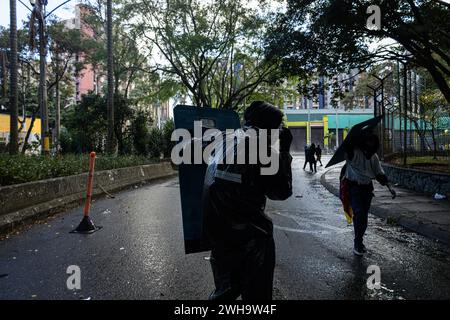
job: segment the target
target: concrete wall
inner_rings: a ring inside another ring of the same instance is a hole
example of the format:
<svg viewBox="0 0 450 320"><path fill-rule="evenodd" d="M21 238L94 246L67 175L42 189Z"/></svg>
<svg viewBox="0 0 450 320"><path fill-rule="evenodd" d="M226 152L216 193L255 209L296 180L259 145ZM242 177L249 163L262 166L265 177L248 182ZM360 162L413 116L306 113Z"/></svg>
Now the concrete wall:
<svg viewBox="0 0 450 320"><path fill-rule="evenodd" d="M383 167L388 177L392 182L397 183L401 186L418 192L433 194L438 193L450 196L450 174L423 171L419 170L402 168L387 164L382 164Z"/></svg>
<svg viewBox="0 0 450 320"><path fill-rule="evenodd" d="M87 173L78 175L39 181L10 186L0 187L0 233L6 229L10 229L14 226L32 218L43 217L62 210L67 206L71 204L81 204L86 194ZM159 178L167 177L175 174L170 162L162 162L162 163L133 167L101 171L94 173L94 186L93 195L97 196L107 191L114 191L125 187Z"/></svg>

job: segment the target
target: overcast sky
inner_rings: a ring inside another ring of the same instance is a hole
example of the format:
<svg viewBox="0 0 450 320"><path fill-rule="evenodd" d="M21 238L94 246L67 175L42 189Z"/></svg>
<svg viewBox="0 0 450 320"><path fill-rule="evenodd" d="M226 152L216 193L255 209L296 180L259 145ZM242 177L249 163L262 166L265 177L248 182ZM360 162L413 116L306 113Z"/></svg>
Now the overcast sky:
<svg viewBox="0 0 450 320"><path fill-rule="evenodd" d="M80 2L78 0L73 0L57 10L55 13L59 18L66 19L74 16L74 5ZM0 14L0 25L5 27L9 27L9 0L0 0L1 5ZM17 0L17 9L18 27L21 27L23 21L27 20L27 17L29 13L28 9ZM47 12L49 12L59 5L65 1L63 0L48 0ZM30 9L29 0L22 0Z"/></svg>

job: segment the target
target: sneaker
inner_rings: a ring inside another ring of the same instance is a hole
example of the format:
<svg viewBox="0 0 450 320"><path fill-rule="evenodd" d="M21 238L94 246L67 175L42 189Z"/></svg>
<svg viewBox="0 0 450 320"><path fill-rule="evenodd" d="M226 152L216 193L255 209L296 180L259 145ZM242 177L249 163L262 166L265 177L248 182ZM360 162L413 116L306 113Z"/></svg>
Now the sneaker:
<svg viewBox="0 0 450 320"><path fill-rule="evenodd" d="M358 256L363 256L364 254L364 252L362 248L359 248L355 246L353 250L353 253Z"/></svg>

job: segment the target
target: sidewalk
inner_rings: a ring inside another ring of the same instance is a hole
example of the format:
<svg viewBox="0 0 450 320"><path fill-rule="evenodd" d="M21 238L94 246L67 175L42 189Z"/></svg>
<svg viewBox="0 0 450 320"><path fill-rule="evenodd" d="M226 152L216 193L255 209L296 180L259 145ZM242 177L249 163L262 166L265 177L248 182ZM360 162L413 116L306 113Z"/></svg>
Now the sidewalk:
<svg viewBox="0 0 450 320"><path fill-rule="evenodd" d="M393 220L400 225L408 229L428 237L450 244L450 201L446 200L435 200L430 196L418 193L405 189L396 187L397 199L392 199L390 192L375 181L374 184L375 190L374 192L375 196L372 202L371 213L382 218ZM339 195L339 174L342 167L337 167L329 170L324 173L321 178L321 182L327 190L337 196Z"/></svg>

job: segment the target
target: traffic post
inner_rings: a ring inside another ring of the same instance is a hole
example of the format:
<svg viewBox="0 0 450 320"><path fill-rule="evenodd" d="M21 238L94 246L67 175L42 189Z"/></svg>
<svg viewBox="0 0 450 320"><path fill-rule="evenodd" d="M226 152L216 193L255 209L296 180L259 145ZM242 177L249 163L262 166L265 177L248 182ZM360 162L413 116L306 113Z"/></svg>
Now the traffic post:
<svg viewBox="0 0 450 320"><path fill-rule="evenodd" d="M83 214L83 218L77 228L70 233L80 233L87 234L92 233L102 228L95 225L89 216L90 212L92 195L93 189L93 183L95 163L96 153L91 151L89 162L89 169L87 185L87 192L85 204Z"/></svg>

